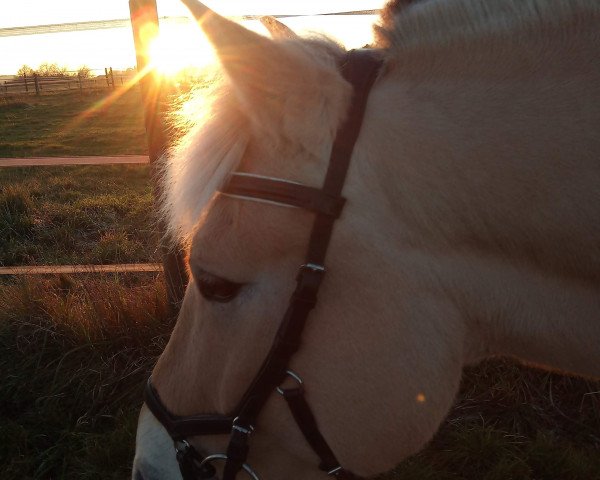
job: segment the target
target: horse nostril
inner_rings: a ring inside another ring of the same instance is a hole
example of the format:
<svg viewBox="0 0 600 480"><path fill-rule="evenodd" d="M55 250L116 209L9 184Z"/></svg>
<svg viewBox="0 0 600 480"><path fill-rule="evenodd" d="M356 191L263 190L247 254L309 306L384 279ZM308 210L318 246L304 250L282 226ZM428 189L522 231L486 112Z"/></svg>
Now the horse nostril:
<svg viewBox="0 0 600 480"><path fill-rule="evenodd" d="M132 480L144 480L144 478L140 470L135 470Z"/></svg>

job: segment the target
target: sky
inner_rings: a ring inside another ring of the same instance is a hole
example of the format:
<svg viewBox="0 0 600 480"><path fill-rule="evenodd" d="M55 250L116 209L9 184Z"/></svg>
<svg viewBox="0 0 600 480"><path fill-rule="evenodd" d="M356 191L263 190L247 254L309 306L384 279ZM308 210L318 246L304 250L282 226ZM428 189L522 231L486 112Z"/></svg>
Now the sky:
<svg viewBox="0 0 600 480"><path fill-rule="evenodd" d="M57 63L74 70L83 65L93 68L102 69L109 66L115 69L122 69L136 65L131 28L110 28L112 29L15 36L0 36L0 74L13 74L24 63L36 69L43 62ZM0 17L0 29L5 28L101 20L128 19L129 15L128 0L0 0L2 13ZM302 0L298 1L270 0L205 0L205 4L222 14L232 16L270 14L312 15L322 13L381 8L385 0ZM349 47L361 46L371 41L371 25L375 18L371 16L345 16L341 17L315 17L282 19L285 23L297 32L317 31L329 34ZM184 62L190 58L208 58L206 42L194 24L177 24L167 21L161 27L161 35L164 40L161 44L162 57L171 63ZM166 16L172 17L189 16L186 8L176 0L157 0L159 17ZM262 31L259 22L244 22L247 27Z"/></svg>

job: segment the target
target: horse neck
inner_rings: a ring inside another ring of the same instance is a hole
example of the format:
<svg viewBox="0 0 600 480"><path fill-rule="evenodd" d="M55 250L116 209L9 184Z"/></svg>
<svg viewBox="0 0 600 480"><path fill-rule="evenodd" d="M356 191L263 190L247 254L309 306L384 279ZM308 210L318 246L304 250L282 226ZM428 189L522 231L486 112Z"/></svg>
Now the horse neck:
<svg viewBox="0 0 600 480"><path fill-rule="evenodd" d="M594 54L598 42L590 42L584 29L580 37L571 37L566 43L561 35L542 46L533 41L517 52L514 42L499 50L483 43L467 52L413 52L398 60L395 68L373 91L365 123L364 136L355 170L359 172L357 183L364 185L361 198L387 206L381 210L400 247L419 251L440 280L441 292L457 304L470 333L465 346L466 363L486 355L504 354L560 369L600 376L600 254L597 241L600 236L600 202L598 197L600 137L595 129L600 123L600 56Z"/></svg>
<svg viewBox="0 0 600 480"><path fill-rule="evenodd" d="M465 363L472 363L486 357L498 355L511 356L532 364L600 378L600 317L600 291L597 286L549 275L529 266L503 259L464 252L460 254L436 257L435 267L444 295L452 300L466 325L467 336L465 340Z"/></svg>

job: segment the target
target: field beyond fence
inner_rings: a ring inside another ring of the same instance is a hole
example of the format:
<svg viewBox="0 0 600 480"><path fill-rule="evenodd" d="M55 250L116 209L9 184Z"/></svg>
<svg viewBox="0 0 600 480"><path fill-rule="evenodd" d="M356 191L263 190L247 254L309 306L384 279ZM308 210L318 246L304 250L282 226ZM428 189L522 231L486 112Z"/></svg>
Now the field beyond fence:
<svg viewBox="0 0 600 480"><path fill-rule="evenodd" d="M143 110L139 88L133 88L125 92L121 91L109 100L107 90L65 91L58 95L45 95L41 96L17 94L3 99L0 95L0 157L12 158L37 157L54 157L76 155L147 155L147 150L143 118Z"/></svg>
<svg viewBox="0 0 600 480"><path fill-rule="evenodd" d="M11 94L33 94L37 95L72 90L77 90L81 91L85 90L114 88L122 86L134 78L135 74L133 70L114 72L111 66L106 68L86 70L85 76L75 71L70 72L68 71L58 75L39 75L35 73L16 76L11 79L5 79L0 86L0 90L5 96Z"/></svg>

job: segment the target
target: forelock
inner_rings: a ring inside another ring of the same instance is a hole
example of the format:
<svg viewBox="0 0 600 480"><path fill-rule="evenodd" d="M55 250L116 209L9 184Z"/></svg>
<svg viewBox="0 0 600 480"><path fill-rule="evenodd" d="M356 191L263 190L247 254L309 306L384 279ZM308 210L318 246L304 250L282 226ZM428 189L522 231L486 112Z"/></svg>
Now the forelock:
<svg viewBox="0 0 600 480"><path fill-rule="evenodd" d="M231 172L237 168L243 156L250 134L248 124L244 115L240 114L238 106L223 78L215 78L210 86L206 84L195 89L171 116L172 133L178 137L162 160L162 192L161 213L167 224L167 228L171 238L176 241L185 243L190 237L203 211Z"/></svg>
<svg viewBox="0 0 600 480"><path fill-rule="evenodd" d="M317 157L333 139L337 126L344 114L344 107L349 97L349 86L342 80L337 67L343 51L337 44L325 38L311 38L279 41L283 54L280 60L288 58L303 59L308 68L300 71L288 70L294 75L288 75L286 67L279 79L264 78L265 83L271 82L278 90L276 99L271 107L267 96L261 103L249 104L242 99L236 81L223 75L213 75L210 84L204 83L184 99L171 117L172 133L177 139L162 161L162 217L167 225L169 236L176 242L187 243L204 211L217 191L221 188L231 172L236 170L242 160L250 139L270 145L271 150L276 149L280 140L297 145Z"/></svg>

